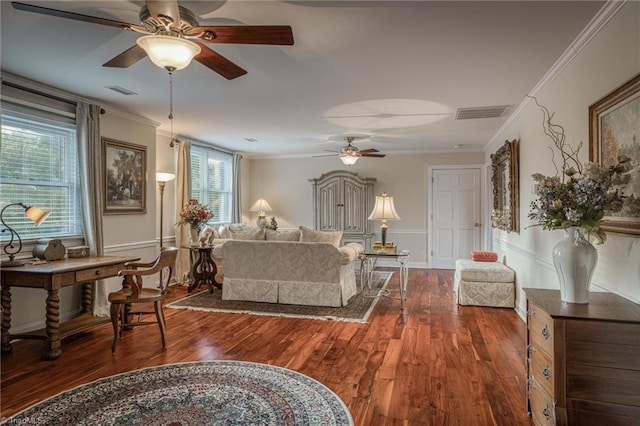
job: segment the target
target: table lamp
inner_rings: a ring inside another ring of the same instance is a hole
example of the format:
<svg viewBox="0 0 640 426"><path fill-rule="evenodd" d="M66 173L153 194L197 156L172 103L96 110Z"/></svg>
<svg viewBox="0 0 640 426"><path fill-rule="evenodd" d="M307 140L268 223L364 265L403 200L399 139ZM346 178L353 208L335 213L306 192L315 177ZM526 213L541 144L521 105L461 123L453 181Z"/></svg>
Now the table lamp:
<svg viewBox="0 0 640 426"><path fill-rule="evenodd" d="M21 266L25 263L14 258L22 249L22 241L18 233L13 228L6 224L4 217L5 210L9 207L14 206L19 206L23 208L26 216L28 218L34 223L36 227L43 223L49 215L51 213L34 206L28 206L20 202L16 203L11 203L5 206L0 212L0 221L4 227L1 232L9 231L11 238L4 248L4 252L8 255L9 259L8 261L2 261L0 266L4 267ZM17 248L14 245L14 241L17 239L18 244Z"/></svg>
<svg viewBox="0 0 640 426"><path fill-rule="evenodd" d="M389 196L385 192L380 196L376 196L376 199L373 211L368 218L368 220L381 220L382 247L386 246L387 220L401 220L395 209L393 197Z"/></svg>
<svg viewBox="0 0 640 426"><path fill-rule="evenodd" d="M258 212L257 227L264 228L266 224L266 212L271 212L272 208L266 200L260 197L253 205L250 209L251 212Z"/></svg>

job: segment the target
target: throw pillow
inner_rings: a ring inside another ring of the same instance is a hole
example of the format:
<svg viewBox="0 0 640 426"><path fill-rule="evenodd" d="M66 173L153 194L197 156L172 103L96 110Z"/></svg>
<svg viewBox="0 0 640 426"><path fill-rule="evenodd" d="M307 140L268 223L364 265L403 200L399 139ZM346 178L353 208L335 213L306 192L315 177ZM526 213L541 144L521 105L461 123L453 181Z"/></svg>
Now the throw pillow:
<svg viewBox="0 0 640 426"><path fill-rule="evenodd" d="M331 243L337 247L339 247L342 235L342 231L319 231L308 228L304 226L300 226L300 242L326 242Z"/></svg>
<svg viewBox="0 0 640 426"><path fill-rule="evenodd" d="M263 230L258 228L253 230L239 231L230 230L231 235L234 240L265 240L265 235Z"/></svg>
<svg viewBox="0 0 640 426"><path fill-rule="evenodd" d="M266 240L271 241L300 241L300 237L301 231L299 230L295 230L281 231L269 229L265 229L266 236Z"/></svg>
<svg viewBox="0 0 640 426"><path fill-rule="evenodd" d="M471 250L470 255L471 260L475 261L484 262L496 262L498 259L498 254L494 252L486 251L472 251Z"/></svg>
<svg viewBox="0 0 640 426"><path fill-rule="evenodd" d="M218 230L219 237L222 239L232 239L233 237L230 230L228 226L220 226Z"/></svg>

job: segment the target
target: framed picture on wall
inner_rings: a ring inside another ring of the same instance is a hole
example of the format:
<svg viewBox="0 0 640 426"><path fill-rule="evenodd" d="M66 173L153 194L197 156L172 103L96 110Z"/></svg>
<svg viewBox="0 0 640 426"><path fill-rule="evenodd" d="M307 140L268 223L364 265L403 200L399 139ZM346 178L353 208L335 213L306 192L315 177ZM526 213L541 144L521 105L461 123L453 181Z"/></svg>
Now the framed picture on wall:
<svg viewBox="0 0 640 426"><path fill-rule="evenodd" d="M622 210L614 215L605 217L602 226L605 230L630 234L640 235L640 74L639 74L589 107L590 129L589 127L590 160L605 165L616 165L619 157L624 156L630 158L630 165L628 173L628 182L618 187L626 197L624 201Z"/></svg>
<svg viewBox="0 0 640 426"><path fill-rule="evenodd" d="M102 138L103 160L104 200L104 214L125 214L146 213L146 146L137 145L125 142Z"/></svg>

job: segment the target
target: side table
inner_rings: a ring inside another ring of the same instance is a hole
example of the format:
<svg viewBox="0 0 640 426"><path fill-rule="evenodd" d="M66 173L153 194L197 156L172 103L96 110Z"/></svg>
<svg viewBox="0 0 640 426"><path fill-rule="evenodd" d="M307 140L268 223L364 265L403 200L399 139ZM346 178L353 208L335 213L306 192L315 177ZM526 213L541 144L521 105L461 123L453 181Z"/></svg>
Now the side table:
<svg viewBox="0 0 640 426"><path fill-rule="evenodd" d="M193 281L188 288L189 293L200 288L201 286L206 285L209 287L209 292L213 294L214 286L221 289L223 285L215 280L215 276L217 273L217 267L212 257L214 246L210 246L190 246L188 247L195 258L192 266L191 273Z"/></svg>
<svg viewBox="0 0 640 426"><path fill-rule="evenodd" d="M395 260L400 264L399 277L399 287L400 293L401 309L404 309L404 303L406 299L408 280L408 261L410 257L410 252L407 250L402 250L395 253L375 252L365 252L360 254L359 258L361 261L360 275L362 286L366 285L370 290L370 280L376 265L377 259L391 259ZM390 290L380 290L375 297L391 297L389 291Z"/></svg>

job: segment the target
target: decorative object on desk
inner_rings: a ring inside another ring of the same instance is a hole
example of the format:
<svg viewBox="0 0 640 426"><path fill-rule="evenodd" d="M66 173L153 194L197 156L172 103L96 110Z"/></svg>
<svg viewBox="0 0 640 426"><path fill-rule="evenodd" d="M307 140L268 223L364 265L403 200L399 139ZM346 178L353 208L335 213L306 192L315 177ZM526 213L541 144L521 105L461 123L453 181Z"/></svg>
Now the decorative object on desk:
<svg viewBox="0 0 640 426"><path fill-rule="evenodd" d="M264 198L259 198L253 205L250 209L251 212L258 212L257 226L263 229L266 225L266 213L272 211L272 209L268 202Z"/></svg>
<svg viewBox="0 0 640 426"><path fill-rule="evenodd" d="M156 181L158 182L158 186L160 195L160 219L159 217L160 225L160 248L164 247L163 246L163 204L164 190L167 182L171 181L175 179L175 174L171 173L163 172L156 172Z"/></svg>
<svg viewBox="0 0 640 426"><path fill-rule="evenodd" d="M90 252L90 250L89 246L74 246L76 247L71 247L67 248L67 257L70 258L80 258L89 256Z"/></svg>
<svg viewBox="0 0 640 426"><path fill-rule="evenodd" d="M628 158L621 157L616 165L606 166L591 162L584 165L580 162L578 156L582 143L575 148L567 143L563 127L552 122L553 114L533 98L543 113L543 129L552 141L555 148L559 152L562 163L558 165L552 156L552 161L557 171L556 176L550 177L538 173L534 174L536 200L531 203L529 218L544 229L552 230L559 229L566 229L565 239L554 248L553 257L561 288L561 301L573 303L588 303L588 292L592 275L597 262L597 254L589 241L585 240L583 233L590 237L594 237L598 244L604 243L606 235L600 225L606 213L621 211L624 196L617 187L627 181L630 176L625 173L629 162Z"/></svg>
<svg viewBox="0 0 640 426"><path fill-rule="evenodd" d="M370 220L381 220L381 224L382 246L386 248L387 220L401 220L401 219L395 209L393 197L389 196L384 191L381 196L377 196L373 210L368 218Z"/></svg>
<svg viewBox="0 0 640 426"><path fill-rule="evenodd" d="M366 323L376 304L378 299L369 298L362 290L361 276L357 272L356 277L357 294L350 299L347 305L339 307L330 307L272 303L226 300L222 300L222 290L214 288L212 293L206 291L195 294L166 305L167 308L192 310L196 311L219 312L284 317L339 321L343 322ZM367 287L371 286L371 292L385 289L391 279L393 272L381 271L374 271Z"/></svg>
<svg viewBox="0 0 640 426"><path fill-rule="evenodd" d="M190 229L191 245L199 245L199 234L203 227L210 219L214 217L214 214L208 205L200 204L197 199L189 199L188 203L180 213L180 219L175 225L189 225Z"/></svg>
<svg viewBox="0 0 640 426"><path fill-rule="evenodd" d="M493 200L492 217L492 226L501 230L509 232L519 232L519 167L518 144L517 140L510 141L506 140L504 144L496 153L491 155L492 167L492 175L491 179L492 183Z"/></svg>
<svg viewBox="0 0 640 426"><path fill-rule="evenodd" d="M137 370L99 379L64 392L37 404L7 419L7 424L67 425L84 424L173 424L196 425L209 424L224 425L270 425L274 424L307 426L318 425L330 425L349 426L354 424L352 417L341 398L322 383L295 371L272 365L241 361L216 360L163 365Z"/></svg>
<svg viewBox="0 0 640 426"><path fill-rule="evenodd" d="M638 138L638 129L640 121L640 74L589 107L590 129L589 133L590 145L590 160L607 167L614 167L618 161L618 156L623 155L630 158L630 180L620 186L626 197L623 201L621 210L605 216L601 223L601 227L608 231L640 235L640 138Z"/></svg>
<svg viewBox="0 0 640 426"><path fill-rule="evenodd" d="M23 261L15 260L15 256L22 250L22 240L16 230L8 225L7 224L4 219L5 210L12 206L19 206L23 208L25 216L31 220L35 225L37 227L46 220L50 213L35 206L28 206L20 202L7 204L0 212L0 221L4 227L0 232L4 233L7 230L10 234L10 240L4 247L4 251L9 258L9 261L2 261L0 266L4 267L19 266L24 265ZM17 247L13 244L16 239L17 241Z"/></svg>
<svg viewBox="0 0 640 426"><path fill-rule="evenodd" d="M66 250L65 246L63 245L62 240L58 239L41 239L37 240L36 244L32 252L33 256L37 258L42 259L49 261L59 260L64 258Z"/></svg>
<svg viewBox="0 0 640 426"><path fill-rule="evenodd" d="M114 214L146 213L146 146L139 145L102 138L104 169L104 214Z"/></svg>

